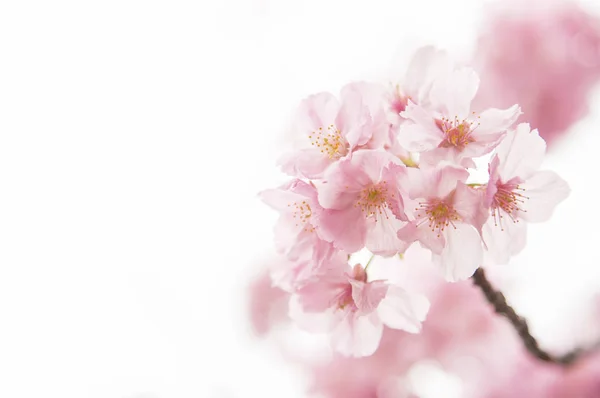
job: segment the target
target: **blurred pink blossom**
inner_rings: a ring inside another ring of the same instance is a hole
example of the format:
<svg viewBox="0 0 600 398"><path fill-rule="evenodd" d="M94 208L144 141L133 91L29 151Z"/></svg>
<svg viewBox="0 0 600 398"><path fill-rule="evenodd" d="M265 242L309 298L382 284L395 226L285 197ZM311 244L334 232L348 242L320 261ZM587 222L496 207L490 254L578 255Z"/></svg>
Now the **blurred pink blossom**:
<svg viewBox="0 0 600 398"><path fill-rule="evenodd" d="M522 118L540 131L540 135L550 144L588 111L588 93L600 77L600 19L584 11L573 1L548 0L520 1L512 0L491 5L477 44L474 62L475 68L479 70L481 78L481 87L476 100L479 109L493 106L506 107L518 102L524 112Z"/></svg>
<svg viewBox="0 0 600 398"><path fill-rule="evenodd" d="M256 277L249 285L248 290L247 300L251 326L255 334L260 337L264 337L277 323L285 321L287 318L289 295L290 294L277 287L273 286L269 273L265 270L262 274Z"/></svg>

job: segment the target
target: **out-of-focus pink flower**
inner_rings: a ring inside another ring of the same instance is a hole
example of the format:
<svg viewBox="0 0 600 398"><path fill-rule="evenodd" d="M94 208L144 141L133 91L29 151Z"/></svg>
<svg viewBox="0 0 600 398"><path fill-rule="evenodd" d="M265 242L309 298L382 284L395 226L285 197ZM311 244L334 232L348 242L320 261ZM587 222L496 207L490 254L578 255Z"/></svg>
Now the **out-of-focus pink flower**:
<svg viewBox="0 0 600 398"><path fill-rule="evenodd" d="M290 295L281 289L272 285L271 278L268 272L264 272L259 276L253 280L249 287L248 296L248 301L250 320L254 331L257 336L262 337L266 335L272 328L276 324L287 319L288 302Z"/></svg>
<svg viewBox="0 0 600 398"><path fill-rule="evenodd" d="M398 138L401 145L411 151L422 152L421 161L430 164L435 165L444 160L468 167L473 167L472 159L486 154L493 150L503 137L506 131L516 120L520 113L520 108L516 105L504 110L496 109L489 109L476 116L471 110L471 104L479 85L479 78L472 69L464 67L456 69L436 79L433 84L429 96L431 103L429 107L414 104L411 100L401 115L409 120L400 127Z"/></svg>
<svg viewBox="0 0 600 398"><path fill-rule="evenodd" d="M531 131L529 124L521 123L515 130L511 131L499 146L490 164L490 177L486 192L486 205L491 209L491 215L483 229L483 236L488 248L489 258L498 263L507 263L511 255L518 253L525 245L525 222L542 222L549 219L556 205L566 198L570 191L568 184L555 173L551 171L538 171L544 156L546 147L545 143L536 130Z"/></svg>
<svg viewBox="0 0 600 398"><path fill-rule="evenodd" d="M548 397L553 398L569 397L586 398L593 398L600 397L600 353L596 353L576 363L571 367L566 369L561 369L561 373L557 380L549 391Z"/></svg>
<svg viewBox="0 0 600 398"><path fill-rule="evenodd" d="M356 82L346 85L341 91L340 100L330 93L322 93L313 95L304 100L301 104L294 121L294 150L285 154L279 161L284 172L293 176L309 178L320 178L330 165L352 153L356 148L380 148L389 140L389 125L384 107L383 95L384 87L373 83Z"/></svg>
<svg viewBox="0 0 600 398"><path fill-rule="evenodd" d="M480 110L490 106L508 106L517 102L524 110L523 119L539 130L542 137L551 143L587 112L587 97L591 89L600 77L600 19L584 11L576 2L555 0L540 0L536 1L506 1L490 6L489 14L478 42L474 62L482 78L482 84L476 102Z"/></svg>
<svg viewBox="0 0 600 398"><path fill-rule="evenodd" d="M410 188L409 195L413 206L409 208L412 221L406 226L399 230L397 234L400 240L410 243L418 240L421 245L432 251L435 261L442 266L445 277L448 281L462 280L470 277L481 264L482 254L482 241L478 231L483 220L480 217L482 205L480 195L465 184L469 174L466 169L450 165L432 169L410 169Z"/></svg>
<svg viewBox="0 0 600 398"><path fill-rule="evenodd" d="M397 348L402 342L394 339L401 333L385 328L381 345L372 356L358 358L335 355L328 361L311 364L307 364L313 377L309 392L319 397L330 398L415 398L401 382L401 373L406 370L399 367ZM405 363L411 363L407 357Z"/></svg>
<svg viewBox="0 0 600 398"><path fill-rule="evenodd" d="M318 199L324 209L319 218L321 233L325 240L332 241L337 248L350 252L354 252L366 247L373 253L388 256L404 251L407 245L398 239L395 232L405 224L406 219L402 195L403 189L403 180L406 176L406 167L387 152L375 150L362 150L356 152L352 157L341 161L332 166L325 175L325 182L318 187Z"/></svg>
<svg viewBox="0 0 600 398"><path fill-rule="evenodd" d="M600 396L600 354L596 353L590 355L567 367L542 362L525 354L512 361L510 368L510 375L505 382L500 384L496 383L482 384L479 390L479 396L490 398L595 398Z"/></svg>
<svg viewBox="0 0 600 398"><path fill-rule="evenodd" d="M434 264L426 263L397 264L393 266L419 266L420 271L411 270L407 283L414 284L424 283L430 285L431 308L419 334L410 334L384 327L380 345L372 356L355 358L335 354L330 360L305 364L313 376L311 390L316 396L330 398L354 397L359 398L368 397L381 398L418 397L406 376L411 368L422 361L435 361L443 369L461 378L464 383L464 397L473 398L487 397L481 391L490 391L512 379L512 369L506 364L512 364L524 355L522 346L514 331L505 320L495 315L491 307L482 297L482 293L468 281L449 284L438 276ZM415 253L420 254L424 249L415 248L417 252L409 251L406 261L412 261Z"/></svg>
<svg viewBox="0 0 600 398"><path fill-rule="evenodd" d="M429 308L429 303L424 296L408 293L398 286L391 285L381 280L367 282L367 274L364 268L357 263L350 273L347 263L340 261L329 268L330 272L315 279L312 283L308 283L297 289L290 302L290 315L303 329L330 333L332 347L343 355L360 357L371 355L378 347L385 324L389 327L414 333L418 332Z"/></svg>

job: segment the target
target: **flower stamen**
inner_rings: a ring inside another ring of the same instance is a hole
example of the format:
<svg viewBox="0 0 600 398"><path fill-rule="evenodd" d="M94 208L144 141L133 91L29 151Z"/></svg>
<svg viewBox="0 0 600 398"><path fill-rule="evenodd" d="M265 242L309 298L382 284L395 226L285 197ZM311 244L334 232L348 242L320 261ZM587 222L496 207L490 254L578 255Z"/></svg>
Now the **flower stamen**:
<svg viewBox="0 0 600 398"><path fill-rule="evenodd" d="M445 200L435 198L437 199L432 199L425 202L419 202L419 206L415 209L417 217L421 219L419 225L427 221L433 233L437 230L437 236L440 237L444 230L451 225L456 229L455 221L456 222L460 221L460 217L452 205Z"/></svg>
<svg viewBox="0 0 600 398"><path fill-rule="evenodd" d="M307 137L311 140L311 145L319 148L321 153L328 156L331 160L337 160L346 155L348 151L348 147L347 143L339 131L333 124L327 127L325 132L322 127L312 133Z"/></svg>
<svg viewBox="0 0 600 398"><path fill-rule="evenodd" d="M493 198L491 206L491 214L494 220L495 226L500 226L501 230L504 231L504 227L502 224L504 217L503 213L509 217L514 223L520 222L517 212L526 212L526 210L521 207L529 197L528 197L520 193L526 191L517 184L508 182L509 183L497 183L497 190Z"/></svg>
<svg viewBox="0 0 600 398"><path fill-rule="evenodd" d="M386 219L390 219L387 210L389 207L388 200L392 200L396 194L389 192L386 181L382 181L381 183L363 189L358 200L355 205L355 207L360 207L362 212L365 214L365 217L371 217L375 218L375 222L377 222L377 216L385 216Z"/></svg>
<svg viewBox="0 0 600 398"><path fill-rule="evenodd" d="M461 151L470 143L476 141L471 135L480 124L480 122L474 122L466 119L460 120L455 115L455 119L451 119L443 117L435 122L436 124L444 134L444 139L439 145L439 147L447 148L454 147Z"/></svg>
<svg viewBox="0 0 600 398"><path fill-rule="evenodd" d="M310 224L307 223L312 215L312 211L310 205L305 201L300 202L295 202L288 204L288 207L293 207L292 213L292 217L296 220L296 226L300 226L302 224L306 224L304 230L308 232L314 232L314 227Z"/></svg>

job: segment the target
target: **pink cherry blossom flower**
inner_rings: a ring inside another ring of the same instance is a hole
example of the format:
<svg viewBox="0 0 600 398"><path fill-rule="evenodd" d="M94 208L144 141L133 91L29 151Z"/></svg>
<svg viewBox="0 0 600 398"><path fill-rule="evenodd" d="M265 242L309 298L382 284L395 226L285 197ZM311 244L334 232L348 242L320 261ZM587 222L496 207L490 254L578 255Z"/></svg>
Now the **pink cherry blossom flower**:
<svg viewBox="0 0 600 398"><path fill-rule="evenodd" d="M295 149L283 156L279 161L284 172L294 176L316 179L321 178L326 169L332 164L347 156L359 147L368 147L373 148L382 147L388 139L389 124L383 106L383 87L376 84L361 82L347 84L341 91L340 100L330 93L323 93L312 95L302 102L295 118L293 127L295 138L294 144Z"/></svg>
<svg viewBox="0 0 600 398"><path fill-rule="evenodd" d="M275 227L275 243L277 251L287 258L280 261L271 269L275 284L289 292L293 285L309 278L318 270L321 265L337 253L332 244L322 239L319 228L319 215L323 210L318 202L316 188L312 184L296 179L276 189L266 190L260 193L260 197L269 205L280 212L281 216Z"/></svg>
<svg viewBox="0 0 600 398"><path fill-rule="evenodd" d="M366 247L374 254L389 256L405 250L406 244L395 237L395 231L406 223L402 194L402 181L406 175L405 166L387 152L375 150L362 150L355 153L351 158L345 159L332 166L325 175L325 183L319 186L318 193L319 202L325 209L319 216L320 231L325 240L331 241L338 248L351 253Z"/></svg>
<svg viewBox="0 0 600 398"><path fill-rule="evenodd" d="M303 328L314 331L329 332L332 347L343 355L360 357L372 355L377 348L381 339L384 324L392 328L414 333L418 332L429 308L429 303L425 297L407 292L398 286L389 284L381 280L367 282L367 271L357 263L349 273L348 264L340 261L330 265L328 273L297 289L291 300L290 315Z"/></svg>
<svg viewBox="0 0 600 398"><path fill-rule="evenodd" d="M516 120L520 113L520 108L516 105L504 110L496 109L489 109L476 116L471 110L471 104L479 85L479 78L473 70L465 67L457 69L435 80L429 93L430 107L415 104L411 100L401 115L410 120L401 126L398 136L399 143L409 151L422 152L421 161L433 165L445 160L468 167L474 167L472 158L479 157L493 150L499 143L507 130Z"/></svg>
<svg viewBox="0 0 600 398"><path fill-rule="evenodd" d="M411 217L412 221L397 233L399 239L410 243L417 241L432 252L434 260L442 266L447 281L455 281L469 278L481 264L482 254L482 243L479 231L486 220L482 210L481 195L466 185L465 182L469 174L465 169L451 165L447 165L434 169L410 169L409 174L411 183L409 196L413 203Z"/></svg>
<svg viewBox="0 0 600 398"><path fill-rule="evenodd" d="M490 177L486 192L486 204L490 209L491 215L483 229L483 237L488 246L490 261L506 264L511 256L519 252L525 245L526 222L543 222L549 219L556 205L566 198L570 191L568 184L555 173L551 171L538 171L545 153L546 145L536 129L531 132L529 124L520 123L515 130L510 131L504 141L498 146L497 151L490 164Z"/></svg>

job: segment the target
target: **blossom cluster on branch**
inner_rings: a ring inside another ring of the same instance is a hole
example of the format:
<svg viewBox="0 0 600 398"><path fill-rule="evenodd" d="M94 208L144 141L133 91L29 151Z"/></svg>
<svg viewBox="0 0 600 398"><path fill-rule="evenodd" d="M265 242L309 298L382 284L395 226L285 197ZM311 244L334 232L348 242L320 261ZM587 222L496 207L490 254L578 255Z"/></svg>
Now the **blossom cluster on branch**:
<svg viewBox="0 0 600 398"><path fill-rule="evenodd" d="M302 101L294 118L291 149L279 159L280 166L292 179L281 187L260 192L261 199L282 214L275 228L275 245L282 258L270 270L273 285L290 294L289 315L304 330L328 333L333 348L343 355L360 357L373 355L380 343L385 326L415 334L420 331L430 308L426 295L387 280L369 278L369 264L348 264L351 255L365 249L377 256L389 257L401 254L415 243L430 251L432 259L447 282L467 280L480 266L505 263L525 246L527 222L546 222L556 205L569 195L568 184L552 171L539 170L546 148L544 140L526 123L514 125L522 110L516 104L505 109L492 108L476 113L471 105L479 86L479 78L471 68L457 65L443 52L427 46L416 52L402 81L387 85L369 82L355 82L344 86L338 96L328 93L315 94ZM487 181L471 180L479 158L489 158Z"/></svg>

